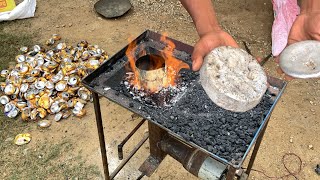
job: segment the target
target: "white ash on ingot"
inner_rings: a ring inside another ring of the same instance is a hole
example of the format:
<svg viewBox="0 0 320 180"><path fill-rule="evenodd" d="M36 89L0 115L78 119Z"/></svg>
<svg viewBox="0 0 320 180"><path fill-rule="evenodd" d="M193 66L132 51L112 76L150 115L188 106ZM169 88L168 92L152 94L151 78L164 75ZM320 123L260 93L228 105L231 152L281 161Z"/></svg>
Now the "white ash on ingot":
<svg viewBox="0 0 320 180"><path fill-rule="evenodd" d="M48 114L53 114L55 122L67 118L72 114L78 117L84 116L86 112L84 107L87 102L93 100L90 91L81 85L81 79L88 74L97 68L108 59L107 53L96 45L91 45L86 41L81 41L75 46L71 46L63 42L57 43L61 38L57 33L44 43L51 47L46 50L43 46L37 45L31 48L25 47L20 47L21 54L15 57L17 64L10 70L1 70L0 75L5 78L5 82L0 82L0 102L4 107L4 111L5 115L11 118L16 117L21 111L21 116L22 120L33 120L46 118Z"/></svg>

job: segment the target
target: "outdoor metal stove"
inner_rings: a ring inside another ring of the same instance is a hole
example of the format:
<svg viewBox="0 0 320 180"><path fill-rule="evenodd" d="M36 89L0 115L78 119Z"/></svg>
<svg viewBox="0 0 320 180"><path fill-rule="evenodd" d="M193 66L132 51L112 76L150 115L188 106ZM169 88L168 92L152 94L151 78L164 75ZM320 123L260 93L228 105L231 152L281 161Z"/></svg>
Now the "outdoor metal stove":
<svg viewBox="0 0 320 180"><path fill-rule="evenodd" d="M212 103L205 93L198 81L198 74L188 70L181 70L178 86L178 92L167 92L162 99L152 104L149 99L133 98L132 95L123 83L128 71L128 58L126 54L129 45L137 46L133 53L136 59L150 55L163 56L165 45L160 41L161 35L148 30L134 40L135 44L129 44L81 81L93 93L94 105L104 169L105 179L113 179L117 174L149 137L150 155L139 169L143 175L151 176L167 154L179 161L189 172L201 178L212 179L218 179L224 177L229 180L235 177L246 179L250 172L271 114L286 86L286 82L272 77L268 77L268 82L274 91L267 91L260 104L252 110L242 113L236 113L225 110ZM143 138L125 159L121 163L110 176L109 173L98 94L122 106L144 118L118 146L119 158L123 158L122 147L147 119L148 122L149 134ZM175 44L174 57L186 63L191 67L191 55L193 47L169 38ZM254 145L253 150L247 167L243 168L243 162ZM159 103L166 100L166 105Z"/></svg>

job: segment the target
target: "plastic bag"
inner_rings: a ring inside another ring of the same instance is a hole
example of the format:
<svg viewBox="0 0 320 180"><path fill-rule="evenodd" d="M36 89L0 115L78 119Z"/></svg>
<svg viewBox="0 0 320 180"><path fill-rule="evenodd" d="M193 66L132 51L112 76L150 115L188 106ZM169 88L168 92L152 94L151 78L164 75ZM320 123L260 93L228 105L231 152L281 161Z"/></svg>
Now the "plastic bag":
<svg viewBox="0 0 320 180"><path fill-rule="evenodd" d="M3 21L5 21L19 19L29 18L34 16L35 8L36 10L36 0L25 0L18 5L11 11L5 12L0 13L0 22Z"/></svg>
<svg viewBox="0 0 320 180"><path fill-rule="evenodd" d="M297 0L272 0L275 19L272 28L272 53L274 56L278 56L283 50L286 46L288 41L288 37L293 23L295 21L296 17L300 12L300 9L297 3Z"/></svg>

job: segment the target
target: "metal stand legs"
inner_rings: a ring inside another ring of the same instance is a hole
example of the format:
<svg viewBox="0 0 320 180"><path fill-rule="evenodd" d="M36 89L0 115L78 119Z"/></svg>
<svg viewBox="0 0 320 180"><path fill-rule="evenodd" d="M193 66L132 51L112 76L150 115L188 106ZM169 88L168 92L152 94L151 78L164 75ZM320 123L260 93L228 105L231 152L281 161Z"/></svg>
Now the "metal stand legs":
<svg viewBox="0 0 320 180"><path fill-rule="evenodd" d="M105 180L110 180L108 165L107 154L105 144L105 140L104 136L102 120L100 106L99 98L97 93L93 92L92 91L93 97L94 107L95 111L96 121L98 131L100 146L102 159L104 172L105 178Z"/></svg>

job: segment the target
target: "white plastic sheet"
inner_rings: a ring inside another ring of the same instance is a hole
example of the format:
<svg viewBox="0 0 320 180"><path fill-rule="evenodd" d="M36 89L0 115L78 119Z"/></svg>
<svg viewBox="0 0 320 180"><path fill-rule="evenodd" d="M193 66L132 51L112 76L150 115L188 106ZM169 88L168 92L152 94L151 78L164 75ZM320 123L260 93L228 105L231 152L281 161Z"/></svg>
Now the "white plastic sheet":
<svg viewBox="0 0 320 180"><path fill-rule="evenodd" d="M34 16L34 14L36 7L36 0L25 0L18 5L11 11L5 12L0 13L0 22L3 21L7 21L11 20L20 19L29 18Z"/></svg>

